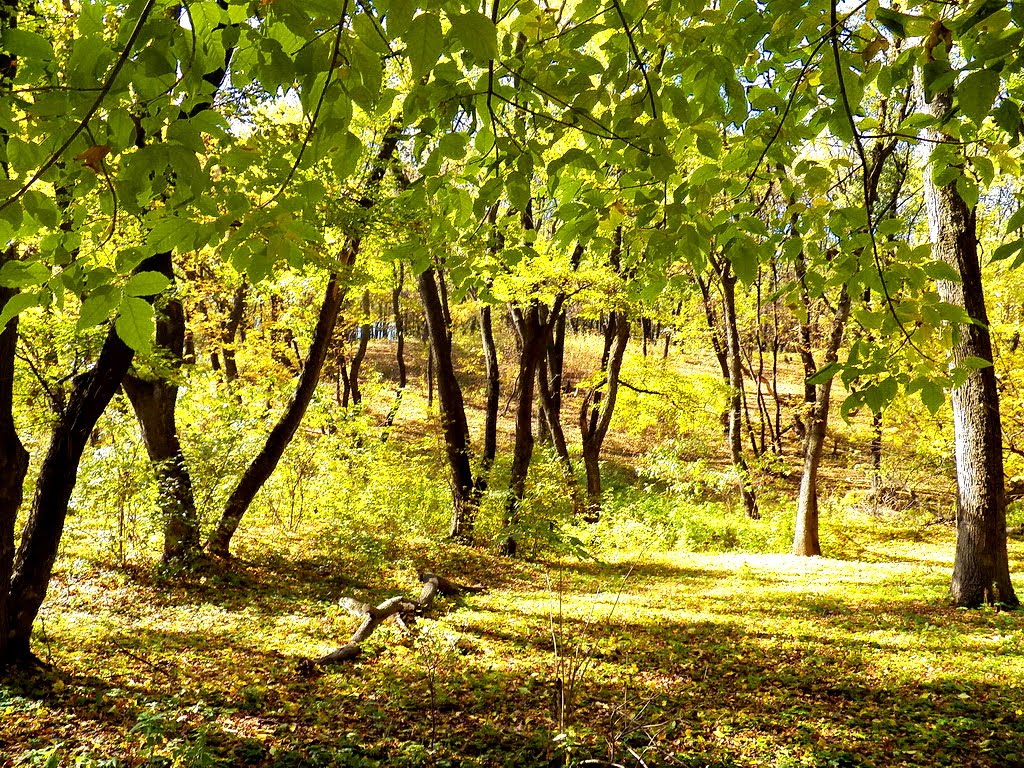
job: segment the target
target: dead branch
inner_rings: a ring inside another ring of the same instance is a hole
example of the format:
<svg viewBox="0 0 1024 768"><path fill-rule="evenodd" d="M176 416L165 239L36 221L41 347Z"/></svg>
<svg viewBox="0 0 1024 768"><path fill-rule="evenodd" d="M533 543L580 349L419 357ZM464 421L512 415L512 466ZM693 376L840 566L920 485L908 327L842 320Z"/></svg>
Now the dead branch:
<svg viewBox="0 0 1024 768"><path fill-rule="evenodd" d="M302 667L307 670L317 667L354 660L361 655L361 645L383 622L392 617L408 632L417 615L421 615L427 611L438 594L449 596L483 591L484 587L480 585L466 586L425 570L418 575L423 586L419 596L414 601L400 595L392 597L375 606L346 597L340 600L339 604L363 620L348 642L329 654L316 659L303 661Z"/></svg>

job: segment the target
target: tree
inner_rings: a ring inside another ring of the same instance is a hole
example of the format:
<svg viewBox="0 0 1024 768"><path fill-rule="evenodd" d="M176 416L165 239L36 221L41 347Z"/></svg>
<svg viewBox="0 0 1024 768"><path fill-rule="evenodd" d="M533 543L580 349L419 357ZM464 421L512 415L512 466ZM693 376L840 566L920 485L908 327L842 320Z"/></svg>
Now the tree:
<svg viewBox="0 0 1024 768"><path fill-rule="evenodd" d="M940 180L950 158L943 143L952 140L941 123L952 110L955 95L949 87L931 92L928 110L937 120L937 125L929 130L930 164L925 174L925 197L934 256L951 267L958 279L938 282L939 295L952 305L963 308L968 320L954 330L953 363L970 368L965 380L951 391L954 424L957 479L957 541L951 587L952 600L959 606L970 607L998 603L1012 608L1020 604L1011 583L1007 553L1005 484L1003 464L1003 441L998 391L979 255L976 206L967 203L955 178L944 184ZM940 20L933 26L933 40L926 50L932 59L948 55L953 34Z"/></svg>

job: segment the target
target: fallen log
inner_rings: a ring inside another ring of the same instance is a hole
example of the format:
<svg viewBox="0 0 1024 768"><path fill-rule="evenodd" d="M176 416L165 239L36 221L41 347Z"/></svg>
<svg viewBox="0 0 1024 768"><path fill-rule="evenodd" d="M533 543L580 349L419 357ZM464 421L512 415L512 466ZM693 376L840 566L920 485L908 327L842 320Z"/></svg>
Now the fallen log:
<svg viewBox="0 0 1024 768"><path fill-rule="evenodd" d="M358 616L363 617L363 621L345 644L329 654L303 663L304 668L324 666L353 660L361 656L361 645L385 620L394 617L407 631L417 615L421 615L427 611L438 594L449 596L483 591L484 587L480 585L466 586L425 570L418 575L423 586L419 596L414 601L402 596L392 597L375 606L348 598L342 598L338 603Z"/></svg>

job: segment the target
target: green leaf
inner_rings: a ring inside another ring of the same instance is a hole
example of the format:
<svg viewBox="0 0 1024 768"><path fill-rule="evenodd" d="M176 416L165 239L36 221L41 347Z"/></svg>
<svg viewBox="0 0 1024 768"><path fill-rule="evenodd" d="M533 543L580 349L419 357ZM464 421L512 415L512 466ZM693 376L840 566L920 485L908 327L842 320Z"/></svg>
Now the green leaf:
<svg viewBox="0 0 1024 768"><path fill-rule="evenodd" d="M157 294L165 290L170 284L170 280L164 275L158 272L150 271L144 271L136 274L131 277L125 286L124 291L125 295L134 297L149 296Z"/></svg>
<svg viewBox="0 0 1024 768"><path fill-rule="evenodd" d="M385 21L388 33L394 38L403 36L407 30L412 19L417 5L411 0L390 0L385 9Z"/></svg>
<svg viewBox="0 0 1024 768"><path fill-rule="evenodd" d="M999 92L1001 81L999 74L991 70L979 70L969 74L956 86L956 94L961 110L977 124L981 123L988 114Z"/></svg>
<svg viewBox="0 0 1024 768"><path fill-rule="evenodd" d="M928 409L930 413L934 416L945 401L945 394L942 387L932 382L926 382L921 386L920 395L921 401Z"/></svg>
<svg viewBox="0 0 1024 768"><path fill-rule="evenodd" d="M806 379L807 384L817 385L825 383L837 375L843 366L837 361L828 364L824 366L811 376Z"/></svg>
<svg viewBox="0 0 1024 768"><path fill-rule="evenodd" d="M960 196L970 209L975 208L978 202L980 193L977 183L973 178L962 174L956 181L956 190Z"/></svg>
<svg viewBox="0 0 1024 768"><path fill-rule="evenodd" d="M156 327L153 307L146 301L140 298L127 296L120 302L119 315L115 323L116 333L130 348L139 353L148 353L151 349Z"/></svg>
<svg viewBox="0 0 1024 768"><path fill-rule="evenodd" d="M993 113L994 118L999 127L1009 134L1015 136L1021 131L1022 125L1020 106L1014 101L1010 99L1003 99L997 108Z"/></svg>
<svg viewBox="0 0 1024 768"><path fill-rule="evenodd" d="M121 292L112 286L105 286L91 294L82 304L79 319L77 323L77 329L81 331L99 324L107 320L112 312L118 307L121 299Z"/></svg>
<svg viewBox="0 0 1024 768"><path fill-rule="evenodd" d="M521 211L525 211L530 202L531 192L529 181L524 175L518 172L514 172L505 179L506 194L510 204L515 210Z"/></svg>
<svg viewBox="0 0 1024 768"><path fill-rule="evenodd" d="M146 254L139 248L131 247L118 251L115 257L115 265L116 271L120 274L128 274L133 270L146 258Z"/></svg>
<svg viewBox="0 0 1024 768"><path fill-rule="evenodd" d="M0 286L11 288L21 288L40 285L50 278L51 274L49 269L40 262L8 261L0 269Z"/></svg>
<svg viewBox="0 0 1024 768"><path fill-rule="evenodd" d="M897 38L904 38L907 36L906 27L906 14L883 7L876 8L875 17L877 21Z"/></svg>
<svg viewBox="0 0 1024 768"><path fill-rule="evenodd" d="M50 42L44 37L36 33L21 29L6 29L3 34L3 44L6 51L18 57L48 61L54 59L54 51Z"/></svg>
<svg viewBox="0 0 1024 768"><path fill-rule="evenodd" d="M979 370L992 366L992 362L983 358L976 356L968 356L959 362L959 367L969 370Z"/></svg>
<svg viewBox="0 0 1024 768"><path fill-rule="evenodd" d="M0 313L0 331L6 328L10 320L24 311L39 304L39 298L38 294L21 292L16 294L9 299Z"/></svg>
<svg viewBox="0 0 1024 768"><path fill-rule="evenodd" d="M863 394L864 401L871 409L875 413L880 413L891 403L898 393L898 382L894 377L889 376L879 382L864 389Z"/></svg>
<svg viewBox="0 0 1024 768"><path fill-rule="evenodd" d="M950 265L944 261L932 261L924 265L924 270L928 277L934 280L940 280L959 283L962 279L959 273Z"/></svg>
<svg viewBox="0 0 1024 768"><path fill-rule="evenodd" d="M463 14L454 14L449 16L453 32L466 48L479 63L495 58L498 52L496 27L488 17L477 11L470 11Z"/></svg>
<svg viewBox="0 0 1024 768"><path fill-rule="evenodd" d="M992 261L998 261L1007 259L1013 256L1024 247L1024 240L1017 240L998 246L992 256Z"/></svg>
<svg viewBox="0 0 1024 768"><path fill-rule="evenodd" d="M1015 213L1011 215L1007 222L1006 229L1007 233L1012 232L1024 226L1024 207L1020 207Z"/></svg>
<svg viewBox="0 0 1024 768"><path fill-rule="evenodd" d="M441 24L437 15L426 11L413 19L403 37L406 43L406 52L409 59L413 77L418 80L428 74L437 62L443 50L443 36Z"/></svg>
<svg viewBox="0 0 1024 768"><path fill-rule="evenodd" d="M258 247L254 248L250 259L246 267L246 274L252 284L256 284L260 282L272 272L277 259L277 255L276 251L272 249L270 243L267 243L265 247L261 248Z"/></svg>

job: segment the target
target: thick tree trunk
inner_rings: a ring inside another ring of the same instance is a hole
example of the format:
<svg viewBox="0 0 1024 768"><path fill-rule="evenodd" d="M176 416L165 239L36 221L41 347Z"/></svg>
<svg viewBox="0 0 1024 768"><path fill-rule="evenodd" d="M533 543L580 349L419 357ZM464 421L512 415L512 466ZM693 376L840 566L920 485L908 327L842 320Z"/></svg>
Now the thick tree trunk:
<svg viewBox="0 0 1024 768"><path fill-rule="evenodd" d="M119 387L131 364L133 353L121 340L111 325L97 361L91 369L75 378L66 409L59 417L53 429L49 448L41 466L32 507L17 554L11 592L9 654L27 657L32 626L46 595L81 457L97 421ZM150 268L145 262L140 271Z"/></svg>
<svg viewBox="0 0 1024 768"><path fill-rule="evenodd" d="M987 367L971 370L965 382L950 393L954 422L957 481L957 541L951 588L952 597L957 606L968 607L998 603L1015 608L1019 603L1012 586L1008 564L1002 435L998 393L978 249L976 212L968 207L953 182L939 189L933 182L930 166L925 173L925 192L934 257L948 263L960 276L961 282L939 281L938 288L941 299L965 309L972 322L957 327L953 358L958 365L971 356L991 363ZM946 114L953 104L950 91L938 93L929 107L934 115ZM942 141L948 138L938 131L931 131L935 140Z"/></svg>
<svg viewBox="0 0 1024 768"><path fill-rule="evenodd" d="M735 285L737 278L732 272L731 265L728 259L723 258L719 270L723 293L723 309L726 343L726 361L730 391L728 418L728 439L733 465L738 477L740 492L746 514L753 519L758 519L760 515L747 464L743 455L742 445L743 415L743 371L735 304Z"/></svg>
<svg viewBox="0 0 1024 768"><path fill-rule="evenodd" d="M228 500L219 521L208 542L209 553L218 557L228 557L231 540L242 518L260 489L271 475L301 422L315 391L345 293L342 276L336 272L330 275L311 343L301 370L294 394L282 415L269 434L262 449L246 469ZM345 247L344 264L352 265L359 247L359 238L351 238Z"/></svg>
<svg viewBox="0 0 1024 768"><path fill-rule="evenodd" d="M819 523L817 484L818 471L827 430L832 382L831 376L827 381L815 385L815 398L810 413L804 444L804 456L792 553L796 555L809 556L822 555L818 533ZM836 362L851 304L849 293L844 283L838 300L828 346L823 361L823 368Z"/></svg>
<svg viewBox="0 0 1024 768"><path fill-rule="evenodd" d="M158 508L163 521L164 535L162 562L188 564L201 556L199 518L195 503L192 482L182 450L176 426L175 412L179 385L171 378L147 380L130 374L124 378L123 386L137 417L149 457L153 465L158 487ZM166 353L173 368L180 368L184 348L185 320L182 303L172 294L157 312L156 327L156 346ZM155 269L173 281L172 253L166 252L152 257Z"/></svg>
<svg viewBox="0 0 1024 768"><path fill-rule="evenodd" d="M23 488L30 458L18 436L13 416L13 392L18 318L11 319L0 334L0 669L16 658L11 643L11 582L14 571L15 551L15 531L17 518L23 499ZM17 293L14 289L0 288L0 309ZM3 261L13 260L13 248L8 250ZM17 650L24 652L28 650L26 645Z"/></svg>
<svg viewBox="0 0 1024 768"><path fill-rule="evenodd" d="M463 394L455 372L451 342L435 271L431 268L418 275L417 282L424 310L430 346L430 355L437 367L437 385L442 426L447 458L452 477L452 490L453 506L449 536L466 544L473 544L475 521L479 497L471 466L469 431Z"/></svg>

